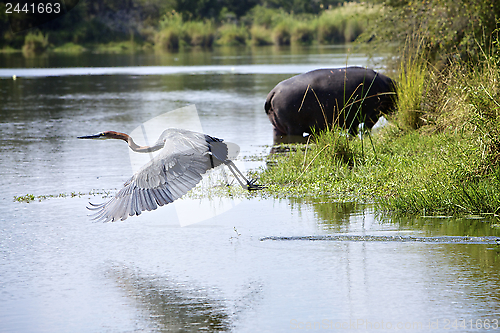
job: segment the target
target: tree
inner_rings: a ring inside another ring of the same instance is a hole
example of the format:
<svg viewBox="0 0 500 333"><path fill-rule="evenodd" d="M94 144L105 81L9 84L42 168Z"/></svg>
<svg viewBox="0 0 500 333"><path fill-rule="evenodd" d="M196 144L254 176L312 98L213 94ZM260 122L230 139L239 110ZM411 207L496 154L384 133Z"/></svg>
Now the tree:
<svg viewBox="0 0 500 333"><path fill-rule="evenodd" d="M497 27L497 23L500 16L500 1L496 0L427 0L419 1L397 0L390 0L385 3L378 21L372 25L373 30L364 34L366 38L376 37L378 41L403 43L409 39L418 40L431 60L442 60L452 56L457 56L469 58L477 56L480 48L487 49L492 45L490 37Z"/></svg>

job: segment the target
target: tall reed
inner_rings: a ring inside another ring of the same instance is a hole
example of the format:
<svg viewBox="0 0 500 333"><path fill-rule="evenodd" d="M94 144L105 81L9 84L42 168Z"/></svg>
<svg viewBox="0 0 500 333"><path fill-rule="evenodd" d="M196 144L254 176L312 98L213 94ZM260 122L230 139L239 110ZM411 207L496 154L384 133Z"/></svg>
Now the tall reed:
<svg viewBox="0 0 500 333"><path fill-rule="evenodd" d="M216 42L220 45L224 45L235 46L246 45L249 38L249 31L243 26L236 25L236 24L229 23L221 26L217 31L217 38Z"/></svg>
<svg viewBox="0 0 500 333"><path fill-rule="evenodd" d="M37 33L29 32L25 37L25 41L22 50L24 56L29 57L35 56L45 52L48 46L48 35L44 35L41 31L35 32Z"/></svg>
<svg viewBox="0 0 500 333"><path fill-rule="evenodd" d="M426 61L418 46L410 42L405 45L404 50L400 59L399 74L397 81L398 101L397 105L398 111L396 118L396 122L402 130L418 129L423 123L422 114L423 116L422 103L427 73Z"/></svg>

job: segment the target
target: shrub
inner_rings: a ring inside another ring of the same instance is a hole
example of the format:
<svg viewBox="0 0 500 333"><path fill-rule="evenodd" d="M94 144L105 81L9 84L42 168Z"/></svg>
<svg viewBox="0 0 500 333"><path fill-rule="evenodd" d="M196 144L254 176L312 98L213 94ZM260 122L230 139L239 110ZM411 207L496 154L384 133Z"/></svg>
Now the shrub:
<svg viewBox="0 0 500 333"><path fill-rule="evenodd" d="M314 39L315 35L315 30L313 26L308 22L299 22L295 24L294 25L291 32L291 44L307 45L311 44Z"/></svg>
<svg viewBox="0 0 500 333"><path fill-rule="evenodd" d="M171 12L163 17L159 24L160 31L155 35L155 46L161 50L166 51L175 51L179 49L180 40L183 38L183 31L184 25L182 17L179 13L175 12Z"/></svg>
<svg viewBox="0 0 500 333"><path fill-rule="evenodd" d="M288 23L284 21L282 21L275 26L273 30L273 40L276 45L290 45L291 39L291 31L290 27Z"/></svg>
<svg viewBox="0 0 500 333"><path fill-rule="evenodd" d="M353 42L364 32L369 25L368 21L373 21L379 14L381 7L380 5L370 6L365 4L353 3L344 3L344 5L336 8L324 11L318 18L318 39L320 43L325 44L332 43Z"/></svg>
<svg viewBox="0 0 500 333"><path fill-rule="evenodd" d="M38 55L42 53L47 49L48 45L48 36L44 36L41 32L33 33L31 32L26 35L24 44L22 48L23 55L28 56L28 57Z"/></svg>
<svg viewBox="0 0 500 333"><path fill-rule="evenodd" d="M160 31L155 37L155 44L160 50L169 51L175 51L179 49L179 32L174 28L169 27Z"/></svg>
<svg viewBox="0 0 500 333"><path fill-rule="evenodd" d="M260 5L256 5L258 6L253 7L243 19L245 21L250 25L257 26L262 26L269 29L275 26L279 20L280 22L286 14L282 11L275 9L268 8Z"/></svg>
<svg viewBox="0 0 500 333"><path fill-rule="evenodd" d="M236 46L241 45L245 45L248 38L248 30L243 26L238 26L234 24L225 24L219 28L217 32L218 36L217 43L220 45Z"/></svg>
<svg viewBox="0 0 500 333"><path fill-rule="evenodd" d="M344 40L347 42L353 42L364 31L363 23L359 15L355 15L357 16L351 16L350 19L346 20L346 22L344 28Z"/></svg>
<svg viewBox="0 0 500 333"><path fill-rule="evenodd" d="M263 26L259 26L253 25L251 29L250 28L251 40L251 44L257 46L265 45L269 45L273 44L273 42L271 36L271 31Z"/></svg>
<svg viewBox="0 0 500 333"><path fill-rule="evenodd" d="M184 25L184 34L186 43L192 46L208 47L208 48L212 46L215 38L215 29L211 21L199 22L186 22Z"/></svg>
<svg viewBox="0 0 500 333"><path fill-rule="evenodd" d="M345 41L344 32L343 34L344 29L342 25L342 21L337 18L339 17L326 14L329 12L324 12L318 19L317 27L318 37L318 42L321 44L329 44L342 43Z"/></svg>
<svg viewBox="0 0 500 333"><path fill-rule="evenodd" d="M384 2L384 10L380 11L377 19L370 25L372 28L366 38L376 37L379 43L395 43L403 44L411 36L418 35L422 37L422 49L424 49L429 60L443 65L447 64L450 57L458 54L464 59L469 58L478 59L481 55L481 48L489 47L491 34L497 27L497 20L500 15L500 1L482 0L473 1L467 0L429 0L427 1L390 1ZM482 36L489 37L483 40Z"/></svg>

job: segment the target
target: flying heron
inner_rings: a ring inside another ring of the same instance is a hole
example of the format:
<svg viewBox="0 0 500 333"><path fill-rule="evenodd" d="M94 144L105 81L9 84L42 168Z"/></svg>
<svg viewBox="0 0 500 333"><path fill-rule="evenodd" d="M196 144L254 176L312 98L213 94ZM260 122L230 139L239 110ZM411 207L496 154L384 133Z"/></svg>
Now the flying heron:
<svg viewBox="0 0 500 333"><path fill-rule="evenodd" d="M182 129L166 129L153 146L138 146L130 136L124 133L109 131L101 132L94 135L77 137L81 139L115 139L124 140L134 152L148 153L160 150L159 154L143 166L128 180L124 183L124 187L109 201L99 204L91 204L88 208L96 211L92 218L105 222L123 220L129 216L140 215L143 210L149 211L154 210L159 206L168 204L181 197L198 184L207 171L221 165L226 165L243 188L249 190L259 190L264 187L255 184L255 180L248 180L228 157L228 148L223 140L204 134Z"/></svg>

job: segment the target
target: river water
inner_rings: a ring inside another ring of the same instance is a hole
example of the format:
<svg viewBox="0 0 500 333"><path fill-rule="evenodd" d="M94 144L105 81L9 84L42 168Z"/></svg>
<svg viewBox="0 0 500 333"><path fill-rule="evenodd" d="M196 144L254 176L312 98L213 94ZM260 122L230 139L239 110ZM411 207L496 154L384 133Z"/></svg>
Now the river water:
<svg viewBox="0 0 500 333"><path fill-rule="evenodd" d="M0 207L0 332L122 332L195 331L274 332L338 330L346 331L473 332L498 329L500 317L500 259L497 245L466 241L389 241L395 237L499 236L499 225L478 217L455 219L440 217L397 218L376 214L371 205L333 202L327 198L266 198L259 194L232 200L221 198L188 199L120 222L96 223L88 217L87 202L103 202L101 195L90 195L91 190L115 192L135 171L126 143L118 141L83 141L75 138L109 129L128 133L176 109L190 107L190 116L205 133L236 143L241 149L238 164L244 171L264 165L248 156L267 154L272 143L272 128L262 108L267 94L280 80L311 69L349 65L378 66L378 59L368 59L343 47L265 48L229 48L172 54L58 55L27 59L21 56L0 54ZM18 203L12 198L28 194L39 196L65 196ZM351 240L340 240L330 235L357 236ZM201 216L205 217L186 223L189 214ZM71 193L88 193L70 197Z"/></svg>

